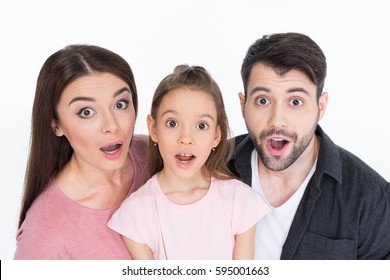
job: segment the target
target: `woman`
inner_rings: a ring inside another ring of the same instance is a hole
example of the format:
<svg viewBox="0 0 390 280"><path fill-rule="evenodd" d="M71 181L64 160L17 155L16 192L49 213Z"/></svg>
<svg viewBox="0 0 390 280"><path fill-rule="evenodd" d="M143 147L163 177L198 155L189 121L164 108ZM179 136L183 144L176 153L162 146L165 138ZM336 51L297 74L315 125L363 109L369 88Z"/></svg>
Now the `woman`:
<svg viewBox="0 0 390 280"><path fill-rule="evenodd" d="M120 236L105 225L124 199L149 179L145 167L147 148L147 137L142 135L132 135L137 112L137 93L133 73L127 62L120 56L106 49L89 45L71 45L50 56L43 65L38 78L32 117L32 129L30 153L26 173L24 194L20 216L15 259L127 259L131 258Z"/></svg>

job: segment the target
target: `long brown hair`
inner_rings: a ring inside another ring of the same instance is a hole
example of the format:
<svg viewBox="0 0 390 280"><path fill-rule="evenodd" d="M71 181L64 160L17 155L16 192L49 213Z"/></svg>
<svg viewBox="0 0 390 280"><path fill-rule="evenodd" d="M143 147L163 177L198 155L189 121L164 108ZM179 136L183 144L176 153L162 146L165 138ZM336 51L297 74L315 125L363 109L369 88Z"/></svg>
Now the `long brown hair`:
<svg viewBox="0 0 390 280"><path fill-rule="evenodd" d="M72 156L73 150L66 137L58 137L54 134L51 124L53 120L57 120L56 108L60 98L66 86L76 79L80 77L88 75L94 72L105 73L111 73L124 81L129 85L136 114L137 114L138 104L137 92L133 73L129 65L122 57L115 53L106 49L97 46L87 45L70 45L51 55L44 63L38 76L32 113L31 135L29 156L25 175L24 190L19 220L19 228L26 216L28 210L34 201L46 188L51 178L62 169Z"/></svg>
<svg viewBox="0 0 390 280"><path fill-rule="evenodd" d="M219 86L207 71L203 67L199 66L179 65L175 67L174 72L163 79L158 86L153 96L150 115L156 120L157 112L164 97L173 90L183 88L203 91L213 98L217 112L217 124L221 131L221 138L220 142L213 152L211 152L202 170L203 174L207 176L213 176L220 179L228 179L234 177L227 167L227 163L232 153L233 145L228 145L228 137L230 137L229 126L222 95ZM164 163L158 148L153 145L153 141L149 138L148 163L148 167L150 174L155 174L163 169Z"/></svg>

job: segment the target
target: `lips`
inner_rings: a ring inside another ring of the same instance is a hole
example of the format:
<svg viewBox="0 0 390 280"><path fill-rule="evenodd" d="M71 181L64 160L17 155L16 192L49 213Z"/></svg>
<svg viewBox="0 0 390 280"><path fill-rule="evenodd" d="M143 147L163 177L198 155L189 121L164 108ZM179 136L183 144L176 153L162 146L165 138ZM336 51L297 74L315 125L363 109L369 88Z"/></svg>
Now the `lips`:
<svg viewBox="0 0 390 280"><path fill-rule="evenodd" d="M289 138L282 137L281 135L275 135L271 136L265 140L266 146L267 149L270 155L278 157L282 156L286 151L291 143L291 139Z"/></svg>
<svg viewBox="0 0 390 280"><path fill-rule="evenodd" d="M192 160L194 157L195 159L195 156L191 154L179 154L175 156L179 161L184 162L188 162Z"/></svg>
<svg viewBox="0 0 390 280"><path fill-rule="evenodd" d="M99 149L105 153L109 154L113 154L119 150L122 145L122 144L117 143L119 144L114 144L105 146Z"/></svg>

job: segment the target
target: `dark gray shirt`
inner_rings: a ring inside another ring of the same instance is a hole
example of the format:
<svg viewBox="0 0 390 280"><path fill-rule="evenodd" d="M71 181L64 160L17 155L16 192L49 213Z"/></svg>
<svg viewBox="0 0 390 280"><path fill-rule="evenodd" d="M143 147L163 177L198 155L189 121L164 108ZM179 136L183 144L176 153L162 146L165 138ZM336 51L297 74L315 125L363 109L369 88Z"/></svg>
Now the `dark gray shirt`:
<svg viewBox="0 0 390 280"><path fill-rule="evenodd" d="M316 170L308 184L297 210L282 250L281 259L390 259L390 183L356 156L336 145L332 141L323 131L319 125L315 134L320 137L321 141ZM247 184L251 185L252 174L251 167L251 153L254 147L250 137L246 134L235 137L235 149L229 165L230 169Z"/></svg>

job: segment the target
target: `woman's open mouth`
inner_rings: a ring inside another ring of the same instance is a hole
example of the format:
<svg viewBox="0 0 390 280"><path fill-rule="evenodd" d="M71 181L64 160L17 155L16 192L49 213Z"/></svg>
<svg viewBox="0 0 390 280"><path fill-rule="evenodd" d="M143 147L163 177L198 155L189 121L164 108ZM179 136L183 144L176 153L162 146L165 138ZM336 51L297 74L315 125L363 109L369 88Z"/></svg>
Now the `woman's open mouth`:
<svg viewBox="0 0 390 280"><path fill-rule="evenodd" d="M110 154L114 154L119 150L122 145L123 144L116 144L112 145L108 145L104 147L103 147L99 149L105 153Z"/></svg>

